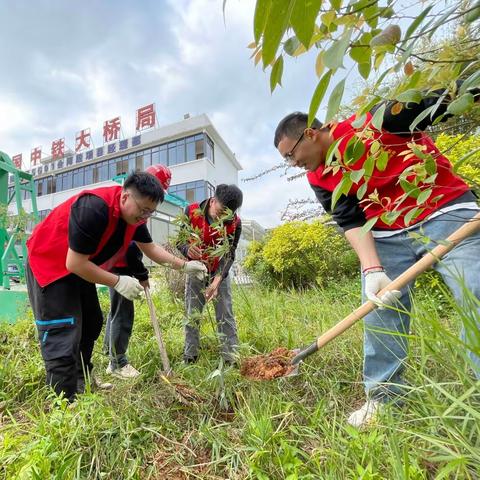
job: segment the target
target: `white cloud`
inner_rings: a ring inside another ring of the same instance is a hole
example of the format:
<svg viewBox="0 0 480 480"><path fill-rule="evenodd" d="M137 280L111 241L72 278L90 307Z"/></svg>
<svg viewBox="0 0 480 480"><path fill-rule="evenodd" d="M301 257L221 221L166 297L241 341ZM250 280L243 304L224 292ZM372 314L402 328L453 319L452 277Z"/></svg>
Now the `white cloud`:
<svg viewBox="0 0 480 480"><path fill-rule="evenodd" d="M227 0L225 20L222 11L223 0L142 0L142 8L122 0L100 2L85 0L82 4L66 3L61 0L38 0L35 5L19 3L16 16L0 3L0 17L7 18L5 35L16 39L10 46L0 45L4 71L10 72L0 78L2 115L0 119L1 148L11 154L22 152L28 157L31 148L38 145L49 151L52 140L64 137L68 146L73 146L76 131L90 127L95 142L101 140L103 122L119 115L125 135L132 135L136 108L155 101L160 123L164 124L179 120L187 112L194 114L206 113L244 167L241 178L251 176L276 164L280 159L272 144L273 133L279 118L294 110L306 109L317 80L313 72L311 58L286 59L283 87L270 94L268 76L260 66L254 67L247 45L252 41L255 0ZM255 219L269 227L277 224L289 198L300 198L312 195L305 180L290 182L275 172L254 182L240 183L246 197L241 216ZM25 31L25 35L13 35L19 31Z"/></svg>

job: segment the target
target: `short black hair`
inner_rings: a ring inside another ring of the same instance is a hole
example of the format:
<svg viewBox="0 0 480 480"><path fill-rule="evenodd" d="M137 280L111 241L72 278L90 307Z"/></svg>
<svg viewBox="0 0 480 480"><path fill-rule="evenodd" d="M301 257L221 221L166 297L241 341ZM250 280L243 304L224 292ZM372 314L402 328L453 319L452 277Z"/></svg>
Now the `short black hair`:
<svg viewBox="0 0 480 480"><path fill-rule="evenodd" d="M275 149L285 136L293 139L298 138L302 135L303 131L308 127L308 114L297 111L285 116L279 123L275 131L274 142ZM321 129L324 125L316 118L315 118L309 128Z"/></svg>
<svg viewBox="0 0 480 480"><path fill-rule="evenodd" d="M164 201L164 191L158 179L152 174L145 172L133 172L128 175L123 186L124 189L133 189L137 192L139 196L148 198L154 202L161 203Z"/></svg>
<svg viewBox="0 0 480 480"><path fill-rule="evenodd" d="M243 194L239 187L233 184L228 185L226 184L221 184L216 187L214 196L223 206L228 208L234 212L242 206L243 200Z"/></svg>

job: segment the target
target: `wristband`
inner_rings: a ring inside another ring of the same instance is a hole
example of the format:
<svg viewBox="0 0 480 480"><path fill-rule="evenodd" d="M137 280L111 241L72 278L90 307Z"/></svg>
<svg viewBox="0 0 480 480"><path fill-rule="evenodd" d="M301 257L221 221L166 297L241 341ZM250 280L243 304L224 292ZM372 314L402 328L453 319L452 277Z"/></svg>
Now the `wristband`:
<svg viewBox="0 0 480 480"><path fill-rule="evenodd" d="M381 265L376 265L378 266L374 266L368 267L362 270L362 273L365 274L368 272L373 270L378 271L384 272L385 270L385 268Z"/></svg>

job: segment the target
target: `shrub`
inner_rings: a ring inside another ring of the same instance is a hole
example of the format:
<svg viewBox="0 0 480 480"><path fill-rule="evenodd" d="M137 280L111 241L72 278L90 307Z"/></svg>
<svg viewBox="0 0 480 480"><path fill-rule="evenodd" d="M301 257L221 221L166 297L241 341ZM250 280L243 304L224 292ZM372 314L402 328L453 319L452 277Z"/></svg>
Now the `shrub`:
<svg viewBox="0 0 480 480"><path fill-rule="evenodd" d="M355 254L348 245L346 241L334 228L319 221L309 222L296 221L286 223L272 230L263 243L252 241L244 265L248 272L252 274L263 284L269 286L277 285L286 288L306 288L317 284L321 285L328 281L357 274L358 268L358 262Z"/></svg>
<svg viewBox="0 0 480 480"><path fill-rule="evenodd" d="M453 165L456 172L478 193L480 193L480 150L465 159L464 158L468 154L480 148L480 135L472 135L466 137L462 135L448 135L442 132L436 139L436 144L440 151L446 155Z"/></svg>

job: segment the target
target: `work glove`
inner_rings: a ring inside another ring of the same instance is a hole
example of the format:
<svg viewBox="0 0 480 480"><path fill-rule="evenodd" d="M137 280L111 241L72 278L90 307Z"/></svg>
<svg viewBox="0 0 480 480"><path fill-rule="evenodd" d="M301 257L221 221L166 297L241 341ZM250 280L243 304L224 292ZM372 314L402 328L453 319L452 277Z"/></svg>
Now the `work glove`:
<svg viewBox="0 0 480 480"><path fill-rule="evenodd" d="M193 261L189 261L184 264L183 269L183 270L186 274L194 276L197 280L203 280L205 275L207 274L207 268L202 262L194 260Z"/></svg>
<svg viewBox="0 0 480 480"><path fill-rule="evenodd" d="M113 287L115 291L129 300L133 300L139 297L143 289L138 280L134 278L127 275L119 275L118 281L114 287Z"/></svg>
<svg viewBox="0 0 480 480"><path fill-rule="evenodd" d="M364 285L365 296L379 307L379 309L383 309L387 306L392 306L401 296L401 292L398 290L389 290L380 297L377 296L377 293L391 283L391 280L384 271L377 271L364 274Z"/></svg>

